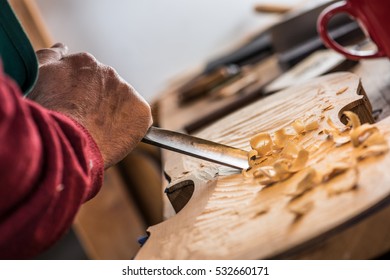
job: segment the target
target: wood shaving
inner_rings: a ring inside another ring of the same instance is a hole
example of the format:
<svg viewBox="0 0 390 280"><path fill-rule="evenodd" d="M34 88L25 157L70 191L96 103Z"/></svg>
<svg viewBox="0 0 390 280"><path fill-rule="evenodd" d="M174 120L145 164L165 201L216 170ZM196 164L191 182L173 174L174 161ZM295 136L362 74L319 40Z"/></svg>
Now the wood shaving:
<svg viewBox="0 0 390 280"><path fill-rule="evenodd" d="M257 151L259 156L263 156L267 154L267 153L271 151L273 142L269 133L260 133L256 135L250 140L250 144L252 148L253 149Z"/></svg>
<svg viewBox="0 0 390 280"><path fill-rule="evenodd" d="M298 184L294 192L287 194L292 196L295 198L302 195L311 189L318 184L318 178L316 170L312 168L308 168L305 170L305 174L303 178Z"/></svg>
<svg viewBox="0 0 390 280"><path fill-rule="evenodd" d="M310 153L308 154L313 153L319 150L320 146L320 145L316 143L311 145L310 145L307 150L307 151Z"/></svg>
<svg viewBox="0 0 390 280"><path fill-rule="evenodd" d="M288 207L289 211L295 214L295 218L298 219L300 218L306 214L311 210L314 208L314 203L312 200L302 199L304 198L300 198L296 199L293 199L288 205Z"/></svg>
<svg viewBox="0 0 390 280"><path fill-rule="evenodd" d="M376 146L371 146L366 148L357 150L355 154L355 155L358 160L362 160L370 157L374 157L379 156L389 151L389 149L388 145L374 145Z"/></svg>
<svg viewBox="0 0 390 280"><path fill-rule="evenodd" d="M349 162L343 161L344 162L339 161L341 162L337 162L330 164L327 165L326 169L321 172L321 180L322 182L326 182L339 175L345 172L354 166L354 164Z"/></svg>
<svg viewBox="0 0 390 280"><path fill-rule="evenodd" d="M293 135L287 134L284 128L277 130L274 134L274 148L277 149L281 149L285 147L287 142L293 138L295 136Z"/></svg>
<svg viewBox="0 0 390 280"><path fill-rule="evenodd" d="M291 161L287 159L281 159L276 162L275 163L273 167L277 175L277 178L281 181L283 181L291 177L292 173L293 172L289 171L291 163Z"/></svg>
<svg viewBox="0 0 390 280"><path fill-rule="evenodd" d="M318 121L313 121L305 125L305 131L308 131L306 132L310 131L315 130L319 128L319 124Z"/></svg>
<svg viewBox="0 0 390 280"><path fill-rule="evenodd" d="M347 117L348 121L347 126L354 128L354 129L362 125L361 124L359 117L354 113L350 111L347 111L342 114L345 115Z"/></svg>
<svg viewBox="0 0 390 280"><path fill-rule="evenodd" d="M300 134L304 132L305 128L304 124L299 120L295 120L292 124L293 129L295 130L297 134Z"/></svg>
<svg viewBox="0 0 390 280"><path fill-rule="evenodd" d="M256 134L249 142L253 150L249 152L248 160L251 167L243 172L244 176L253 178L261 184L268 185L286 180L298 172L304 172L294 191L288 194L294 198L288 203L288 209L298 217L302 217L314 207L314 202L307 198L308 192L317 186L325 186L329 196L333 196L356 189L358 181L358 161L371 157L379 156L389 151L387 140L375 125L367 124L361 124L359 117L354 113L348 111L344 113L348 121L347 125L338 127L328 116L325 127L317 134L327 136L318 138L316 143L312 143L305 149L297 144L305 132L319 129L319 122L324 118L324 114L305 124L300 120L295 120L290 126L278 130L271 135L267 133ZM314 166L307 167L310 159L310 154L318 150L322 142L336 149L351 142L350 146L344 149L352 149L350 154L346 157L337 159L325 156L317 158ZM296 135L286 134L287 130L296 132ZM329 105L324 110L330 110L334 105ZM348 89L340 89L340 94ZM332 142L324 142L331 138Z"/></svg>
<svg viewBox="0 0 390 280"><path fill-rule="evenodd" d="M295 158L297 156L300 149L300 147L296 144L292 142L289 142L284 148L281 152L281 156L287 158Z"/></svg>
<svg viewBox="0 0 390 280"><path fill-rule="evenodd" d="M243 169L241 173L244 177L249 178L253 178L253 176L254 168L250 167L247 169Z"/></svg>
<svg viewBox="0 0 390 280"><path fill-rule="evenodd" d="M322 112L328 111L334 108L334 106L330 104L331 105L329 105L326 107L322 109Z"/></svg>
<svg viewBox="0 0 390 280"><path fill-rule="evenodd" d="M369 124L363 124L363 125L351 130L350 135L351 141L354 147L358 147L373 134L379 131L378 128L373 125Z"/></svg>
<svg viewBox="0 0 390 280"><path fill-rule="evenodd" d="M258 155L258 152L255 150L251 150L250 152L249 150L248 157L248 162L250 167L251 167L256 164L255 163L255 162Z"/></svg>
<svg viewBox="0 0 390 280"><path fill-rule="evenodd" d="M309 157L309 152L304 149L302 149L298 151L297 157L292 164L289 170L291 172L297 172L305 167L308 161Z"/></svg>
<svg viewBox="0 0 390 280"><path fill-rule="evenodd" d="M347 91L349 87L347 86L345 87L344 87L340 89L336 92L336 95L338 95L342 94Z"/></svg>
<svg viewBox="0 0 390 280"><path fill-rule="evenodd" d="M346 144L350 142L351 140L349 136L344 136L334 135L333 133L332 137L333 141L334 142L336 147L339 147Z"/></svg>
<svg viewBox="0 0 390 280"><path fill-rule="evenodd" d="M373 132L370 136L369 135L366 139L362 144L363 149L364 148L367 148L371 146L378 145L383 145L387 146L387 142L383 135L378 131L375 131L377 132Z"/></svg>
<svg viewBox="0 0 390 280"><path fill-rule="evenodd" d="M333 179L329 181L330 183L327 187L328 195L331 196L337 195L343 193L348 192L357 188L358 178L358 170L356 166L343 173L342 175L334 177Z"/></svg>
<svg viewBox="0 0 390 280"><path fill-rule="evenodd" d="M338 130L340 129L336 126L336 125L331 119L329 116L327 119L327 123L331 129Z"/></svg>

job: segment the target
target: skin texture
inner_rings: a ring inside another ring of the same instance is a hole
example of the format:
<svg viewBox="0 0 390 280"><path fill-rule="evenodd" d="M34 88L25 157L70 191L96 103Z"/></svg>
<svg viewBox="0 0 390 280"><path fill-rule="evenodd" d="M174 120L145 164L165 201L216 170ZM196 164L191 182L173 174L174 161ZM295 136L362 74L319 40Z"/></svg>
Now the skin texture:
<svg viewBox="0 0 390 280"><path fill-rule="evenodd" d="M44 49L37 52L39 63L39 75L37 83L33 91L28 97L46 108L62 113L72 118L84 126L89 132L97 144L103 157L105 168L110 167L125 157L137 144L143 137L152 123L150 107L142 97L127 83L121 78L113 68L100 63L91 55L87 53L69 54L67 48L61 44L55 44L52 48Z"/></svg>

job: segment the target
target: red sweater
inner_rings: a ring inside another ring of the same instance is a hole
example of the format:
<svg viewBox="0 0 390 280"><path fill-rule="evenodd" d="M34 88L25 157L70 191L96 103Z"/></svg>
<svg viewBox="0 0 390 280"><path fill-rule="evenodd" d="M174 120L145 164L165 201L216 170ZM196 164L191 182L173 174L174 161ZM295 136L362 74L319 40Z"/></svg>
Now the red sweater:
<svg viewBox="0 0 390 280"><path fill-rule="evenodd" d="M83 127L64 115L48 110L22 97L20 90L14 82L3 73L0 68L0 259L20 259L30 258L43 251L60 238L65 231L69 228L81 204L94 196L98 191L102 183L103 171L103 160L96 144L89 134Z"/></svg>

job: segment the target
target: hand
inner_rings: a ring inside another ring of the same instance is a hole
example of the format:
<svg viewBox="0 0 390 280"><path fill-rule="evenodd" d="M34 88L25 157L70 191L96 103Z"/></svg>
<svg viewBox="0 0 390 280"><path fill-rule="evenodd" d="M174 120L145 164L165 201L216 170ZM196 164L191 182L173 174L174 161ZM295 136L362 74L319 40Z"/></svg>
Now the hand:
<svg viewBox="0 0 390 280"><path fill-rule="evenodd" d="M39 62L39 77L33 92L27 97L47 108L64 114L74 119L85 127L90 133L99 147L105 163L105 168L112 166L126 156L136 145L146 133L152 122L150 107L142 97L127 83L120 77L114 69L99 62L90 54L82 53L68 55L66 46L58 43L51 48L39 50L37 54Z"/></svg>

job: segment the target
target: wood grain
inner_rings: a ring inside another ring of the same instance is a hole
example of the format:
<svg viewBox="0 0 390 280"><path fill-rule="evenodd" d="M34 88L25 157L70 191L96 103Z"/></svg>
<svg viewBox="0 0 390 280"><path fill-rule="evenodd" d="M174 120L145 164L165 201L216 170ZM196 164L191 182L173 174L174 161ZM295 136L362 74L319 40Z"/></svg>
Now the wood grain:
<svg viewBox="0 0 390 280"><path fill-rule="evenodd" d="M324 244L329 248L357 232L363 237L368 230L366 225L360 226L363 219L375 215L370 215L387 201L390 193L390 177L385 167L390 165L390 154L361 162L358 166L358 188L353 191L329 197L327 190L332 184L328 183L310 192L310 200L314 202L314 208L299 220L287 208L290 198L286 194L294 189L303 175L299 172L288 180L266 188L250 178L245 178L240 174L232 174L232 170L187 157L171 154L166 159L166 171L171 178L172 188L182 181L192 181L196 187L187 205L175 216L159 225L149 228L151 237L136 257L140 259L243 259L276 258L306 258L304 252L309 252L314 256L317 248ZM289 125L295 118L304 120L314 115L321 115L329 105L335 106L325 112L339 127L343 126L339 119L343 110L351 110L357 112L365 122L372 122L370 115L371 106L364 94L358 77L348 73L337 73L314 80L310 83L281 92L251 105L229 116L200 132L199 136L247 150L250 137L261 131L271 132ZM323 160L331 162L349 155L351 149L351 145L345 145L336 151L328 147L324 147L312 155L310 164ZM301 143L306 148L318 140L318 131L306 134ZM377 124L385 134L387 140L390 141L390 118ZM347 258L356 257L367 258L380 253L377 245L378 251L354 255L345 253L342 257ZM335 250L329 250L328 255L321 254L322 258L335 257ZM347 86L346 93L336 95L337 91ZM364 244L364 240L353 240Z"/></svg>

